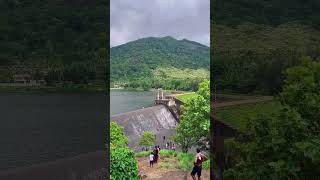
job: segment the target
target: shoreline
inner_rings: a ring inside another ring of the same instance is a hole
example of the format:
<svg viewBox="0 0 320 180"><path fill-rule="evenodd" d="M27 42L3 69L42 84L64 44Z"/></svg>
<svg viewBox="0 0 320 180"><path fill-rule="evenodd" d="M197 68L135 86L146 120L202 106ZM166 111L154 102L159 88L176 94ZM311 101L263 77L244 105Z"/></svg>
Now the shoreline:
<svg viewBox="0 0 320 180"><path fill-rule="evenodd" d="M8 87L4 86L0 87L0 93L106 93L107 91L108 90L104 87L97 87L81 85L77 85L79 86L58 86L60 87L52 86L37 86L31 87L33 86L25 87Z"/></svg>
<svg viewBox="0 0 320 180"><path fill-rule="evenodd" d="M60 159L44 163L32 165L27 167L23 167L11 169L0 171L0 179L8 179L12 180L29 179L38 180L42 179L53 180L59 179L59 180L91 178L93 179L97 177L107 177L106 150L98 150L100 151L85 153L87 154L82 154L72 157Z"/></svg>

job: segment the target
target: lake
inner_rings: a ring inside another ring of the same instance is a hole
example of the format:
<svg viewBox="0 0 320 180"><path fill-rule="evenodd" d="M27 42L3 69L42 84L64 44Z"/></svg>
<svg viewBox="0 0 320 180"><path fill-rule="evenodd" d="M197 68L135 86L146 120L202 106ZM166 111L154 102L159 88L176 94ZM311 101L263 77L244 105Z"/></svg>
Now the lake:
<svg viewBox="0 0 320 180"><path fill-rule="evenodd" d="M104 150L105 146L104 141L106 129L105 130L107 102L107 96L102 94L85 94L33 93L13 94L0 94L0 120L1 124L0 129L0 171L3 170L28 166L41 163L53 161L59 159L76 156L85 153L100 150ZM116 90L111 90L110 95L110 114L114 115L131 111L146 107L152 106L158 91L148 91L144 92L138 91Z"/></svg>
<svg viewBox="0 0 320 180"><path fill-rule="evenodd" d="M104 150L105 125L107 102L107 96L102 94L41 94L0 94L0 123L0 170L28 166L63 158L70 157L89 152L100 150Z"/></svg>
<svg viewBox="0 0 320 180"><path fill-rule="evenodd" d="M131 91L119 89L114 89L110 91L110 112L111 116L131 111L143 108L144 107L149 107L153 105L154 105L154 101L157 95L157 91Z"/></svg>

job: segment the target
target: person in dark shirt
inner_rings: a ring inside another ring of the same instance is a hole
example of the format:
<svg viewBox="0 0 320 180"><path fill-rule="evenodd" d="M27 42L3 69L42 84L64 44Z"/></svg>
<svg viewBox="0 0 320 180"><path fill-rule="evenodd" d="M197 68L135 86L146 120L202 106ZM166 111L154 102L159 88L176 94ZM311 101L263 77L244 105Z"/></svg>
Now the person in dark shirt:
<svg viewBox="0 0 320 180"><path fill-rule="evenodd" d="M155 146L153 151L154 159L154 163L157 163L158 157L158 150L157 146Z"/></svg>
<svg viewBox="0 0 320 180"><path fill-rule="evenodd" d="M202 165L202 161L203 162L207 160L207 157L203 154L201 152L199 148L197 150L197 154L195 155L194 166L192 172L191 171L191 175L193 179L193 180L197 180L196 179L195 175L197 174L198 178L198 180L201 180Z"/></svg>

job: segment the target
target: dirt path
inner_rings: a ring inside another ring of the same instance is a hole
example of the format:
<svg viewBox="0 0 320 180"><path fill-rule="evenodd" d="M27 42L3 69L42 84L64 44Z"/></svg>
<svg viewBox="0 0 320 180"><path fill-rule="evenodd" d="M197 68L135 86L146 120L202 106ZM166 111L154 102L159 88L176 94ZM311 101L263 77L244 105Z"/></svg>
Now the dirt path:
<svg viewBox="0 0 320 180"><path fill-rule="evenodd" d="M191 176L190 175L191 169L190 172L189 172L181 170L173 166L174 167L167 168L161 167L161 160L156 164L152 167L149 166L149 163L148 158L144 157L146 158L137 158L139 169L140 174L145 177L143 177L139 179L148 180L175 180L192 180ZM201 179L204 180L209 180L210 178L209 170L203 170L202 173ZM175 160L171 162L173 165L176 164Z"/></svg>

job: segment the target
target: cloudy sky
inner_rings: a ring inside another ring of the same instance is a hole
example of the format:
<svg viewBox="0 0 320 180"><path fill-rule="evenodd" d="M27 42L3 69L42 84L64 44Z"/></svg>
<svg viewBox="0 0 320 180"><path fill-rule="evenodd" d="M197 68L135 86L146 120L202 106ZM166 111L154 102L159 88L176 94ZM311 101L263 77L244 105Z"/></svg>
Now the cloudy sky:
<svg viewBox="0 0 320 180"><path fill-rule="evenodd" d="M153 36L154 37L158 37L171 36L177 39L184 39L184 38L204 44L209 46L210 38L210 16L210 0L111 0L110 5L111 16L110 43L111 47L123 44L140 38Z"/></svg>

